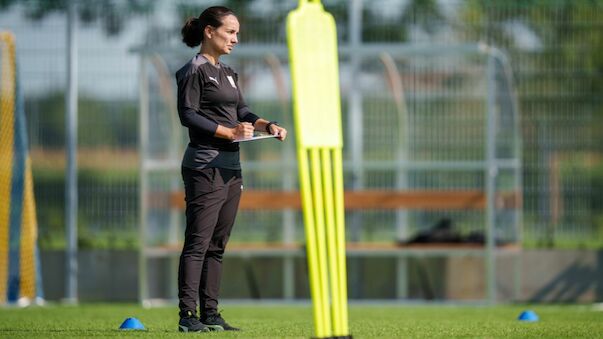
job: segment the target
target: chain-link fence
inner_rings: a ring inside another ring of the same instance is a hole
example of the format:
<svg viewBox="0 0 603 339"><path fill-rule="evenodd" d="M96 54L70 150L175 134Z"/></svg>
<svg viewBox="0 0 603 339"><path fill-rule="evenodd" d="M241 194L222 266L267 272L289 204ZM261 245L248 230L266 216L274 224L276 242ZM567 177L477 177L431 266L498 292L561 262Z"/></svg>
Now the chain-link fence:
<svg viewBox="0 0 603 339"><path fill-rule="evenodd" d="M603 205L596 199L603 189L602 141L603 109L601 104L603 51L603 4L586 1L383 1L324 1L325 7L335 15L341 45L364 43L454 44L484 42L506 51L512 67L519 100L523 143L524 241L533 246L602 246ZM138 2L116 1L109 4L80 3L79 59L79 240L83 247L131 247L137 245L138 199L138 55L130 50L139 45L184 49L178 34L184 17L195 15L215 1L146 1ZM38 1L30 0L6 7L0 13L2 26L15 32L25 98L39 218L41 245L46 248L64 246L64 161L66 57L66 16L62 1ZM349 107L349 84L356 81L363 96L363 122L362 157L371 165L393 155L399 135L395 125L386 123L396 113L396 103L391 97L383 101L385 89L376 52L375 58L359 66L359 72L352 75L345 66L341 70L344 117ZM234 9L241 20L241 47L251 47L257 43L285 44L284 18L297 1L220 1ZM426 109L421 106L421 92L428 93L430 83L439 79L421 78L419 66L397 60L404 88L422 90L406 95L407 104L415 112L425 113L410 118L426 127L413 130L414 138L428 145L452 137L438 133L439 127L452 122L442 118L449 110L472 120L470 111L452 103L445 103ZM280 88L263 85L272 72L265 62L236 65L244 75L246 95L251 107L268 118L283 119L290 109L278 99ZM367 187L395 186L395 175L374 169L367 171L362 179ZM269 170L269 159L265 175L249 174L246 179L259 187L279 187L281 182L275 179L278 169ZM362 228L357 235L370 240L399 235L375 228ZM279 220L268 216L254 219L272 236L280 229ZM408 177L426 187L444 179L442 174L433 173L431 178ZM237 225L241 235L258 237L254 225ZM380 220L373 225L394 223L396 216L367 216ZM481 146L468 143L463 157L471 157ZM254 158L261 152L250 147L244 151L244 157ZM442 216L426 215L421 223L429 225ZM455 91L463 91L463 85L449 78ZM350 147L353 140L346 140L346 158L351 159ZM457 133L473 133L459 124ZM443 65L456 61L442 56Z"/></svg>

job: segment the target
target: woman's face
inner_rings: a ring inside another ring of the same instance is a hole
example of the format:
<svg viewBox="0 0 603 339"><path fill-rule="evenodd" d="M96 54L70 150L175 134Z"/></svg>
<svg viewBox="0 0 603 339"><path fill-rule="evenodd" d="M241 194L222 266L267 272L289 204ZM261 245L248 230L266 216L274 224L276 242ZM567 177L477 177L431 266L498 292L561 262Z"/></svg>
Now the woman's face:
<svg viewBox="0 0 603 339"><path fill-rule="evenodd" d="M214 50L221 54L229 54L238 42L239 23L237 18L233 15L228 15L222 18L222 24L220 27L216 28L208 26L206 29L206 35L207 41Z"/></svg>

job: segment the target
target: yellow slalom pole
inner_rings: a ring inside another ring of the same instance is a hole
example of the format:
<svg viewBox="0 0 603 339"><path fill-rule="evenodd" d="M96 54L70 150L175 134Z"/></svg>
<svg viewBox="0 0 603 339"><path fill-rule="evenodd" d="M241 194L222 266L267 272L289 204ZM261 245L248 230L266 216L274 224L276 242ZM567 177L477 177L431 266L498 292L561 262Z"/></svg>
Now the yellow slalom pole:
<svg viewBox="0 0 603 339"><path fill-rule="evenodd" d="M306 232L311 233L308 227L313 229L315 239L314 250L317 252L310 254L310 247L307 254L317 256L308 260L316 277L310 277L313 300L320 305L314 305L317 337L329 337L335 331L338 337L347 336L347 294L345 284L345 239L343 233L343 183L339 184L334 191L341 190L339 198L333 199L332 188L333 176L340 181L341 169L333 172L327 150L334 148L341 149L343 142L340 101L336 23L332 15L326 11L319 0L300 0L298 8L290 12L287 18L287 38L289 53L292 84L293 106L298 152L308 152L310 171L309 179L300 179L300 188L312 193L304 193L304 217L306 224ZM300 171L308 171L306 163L300 165ZM329 313L329 303L332 307L332 314ZM311 239L309 235L307 241L310 246ZM327 163L320 162L322 156ZM336 166L341 166L340 158ZM305 187L310 180L310 187Z"/></svg>
<svg viewBox="0 0 603 339"><path fill-rule="evenodd" d="M342 320L340 315L341 303L339 290L340 286L338 270L336 227L333 194L332 168L330 150L329 148L321 148L323 188L325 202L324 206L325 216L328 254L330 291L332 302L331 309L331 313L333 324L333 334L336 336L342 336L346 334L342 332Z"/></svg>
<svg viewBox="0 0 603 339"><path fill-rule="evenodd" d="M348 319L347 286L346 252L345 221L344 199L343 170L341 148L333 148L334 191L335 193L335 217L336 230L337 254L338 280L340 285L339 292L339 298L341 306L340 310L340 316L342 320L342 334L349 335Z"/></svg>
<svg viewBox="0 0 603 339"><path fill-rule="evenodd" d="M323 320L326 316L323 311L323 305L324 301L322 297L318 254L316 228L314 223L312 197L307 151L304 149L298 149L298 155L300 179L300 185L305 225L306 247L310 286L312 300L314 321L316 328L316 333L317 337L323 337L327 336L327 327Z"/></svg>
<svg viewBox="0 0 603 339"><path fill-rule="evenodd" d="M36 268L36 251L37 229L37 223L34 194L33 189L33 180L31 170L31 160L29 156L26 158L25 175L25 181L23 195L21 249L20 259L21 257L20 268L21 275L20 286L21 296L29 298L33 301L36 297L37 281L36 277L37 273Z"/></svg>
<svg viewBox="0 0 603 339"><path fill-rule="evenodd" d="M329 314L329 300L328 277L327 254L326 237L324 217L324 200L322 194L322 183L321 176L320 155L318 147L310 149L310 158L312 189L314 206L313 210L315 218L316 241L319 267L320 285L320 290L322 294L322 308L321 312L326 316L322 317L328 332L324 335L328 337L332 336L332 323Z"/></svg>
<svg viewBox="0 0 603 339"><path fill-rule="evenodd" d="M7 160L0 162L0 197L6 200L6 203L0 205L0 305L6 302L9 259L9 231L11 198L13 154L14 140L15 83L16 71L14 39L11 33L2 32L0 35L0 50L1 54L0 77L0 119L0 154Z"/></svg>

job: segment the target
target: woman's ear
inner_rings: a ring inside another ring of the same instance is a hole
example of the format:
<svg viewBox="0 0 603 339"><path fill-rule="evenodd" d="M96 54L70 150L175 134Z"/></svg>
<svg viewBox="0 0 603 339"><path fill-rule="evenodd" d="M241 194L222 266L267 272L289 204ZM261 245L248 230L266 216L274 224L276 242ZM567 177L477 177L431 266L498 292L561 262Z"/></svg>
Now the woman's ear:
<svg viewBox="0 0 603 339"><path fill-rule="evenodd" d="M210 25L206 25L204 31L204 36L210 39L212 38L213 31L213 27L210 26Z"/></svg>

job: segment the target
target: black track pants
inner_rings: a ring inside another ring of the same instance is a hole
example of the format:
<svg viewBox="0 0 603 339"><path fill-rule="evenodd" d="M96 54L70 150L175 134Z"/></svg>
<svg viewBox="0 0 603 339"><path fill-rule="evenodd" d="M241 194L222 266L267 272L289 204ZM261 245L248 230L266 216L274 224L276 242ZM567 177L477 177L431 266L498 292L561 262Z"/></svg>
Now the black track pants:
<svg viewBox="0 0 603 339"><path fill-rule="evenodd" d="M179 298L179 308L182 313L189 311L196 315L196 300L200 300L200 312L209 314L217 311L219 288L221 279L223 254L234 223L242 191L242 180L241 171L218 168L209 168L198 170L182 167L182 173L185 189L186 211L186 226L184 246L180 258L178 278Z"/></svg>

